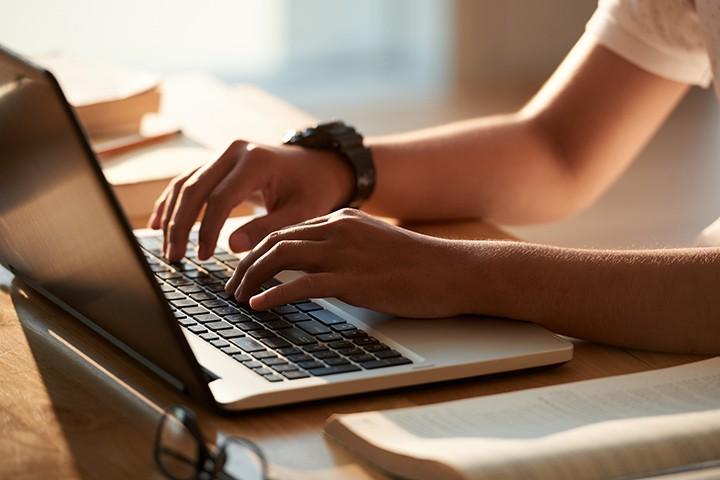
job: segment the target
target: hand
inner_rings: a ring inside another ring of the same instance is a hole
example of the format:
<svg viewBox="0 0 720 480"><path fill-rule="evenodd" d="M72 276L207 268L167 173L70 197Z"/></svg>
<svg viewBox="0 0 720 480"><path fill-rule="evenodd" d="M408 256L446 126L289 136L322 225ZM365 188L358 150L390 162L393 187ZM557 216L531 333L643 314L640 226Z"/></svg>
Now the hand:
<svg viewBox="0 0 720 480"><path fill-rule="evenodd" d="M268 214L253 220L231 234L229 241L233 251L248 251L269 233L285 226L327 213L343 204L351 196L353 179L350 167L333 152L305 149L292 146L265 146L236 141L216 160L173 179L157 201L149 223L150 228L163 229L164 237L163 253L169 261L178 261L185 253L190 230L205 206L205 210L200 227L198 255L200 259L207 259L212 255L222 226L235 206L246 200L251 200L254 193L260 192L259 201L266 207Z"/></svg>
<svg viewBox="0 0 720 480"><path fill-rule="evenodd" d="M242 302L249 301L252 308L262 310L307 298L334 297L351 304L406 317L445 317L469 312L469 306L472 296L472 269L477 256L471 242L444 240L415 233L389 224L352 209L343 210L271 233L243 258L233 276L226 285L226 291ZM258 294L261 284L283 270L299 270L307 273L297 279L274 287Z"/></svg>

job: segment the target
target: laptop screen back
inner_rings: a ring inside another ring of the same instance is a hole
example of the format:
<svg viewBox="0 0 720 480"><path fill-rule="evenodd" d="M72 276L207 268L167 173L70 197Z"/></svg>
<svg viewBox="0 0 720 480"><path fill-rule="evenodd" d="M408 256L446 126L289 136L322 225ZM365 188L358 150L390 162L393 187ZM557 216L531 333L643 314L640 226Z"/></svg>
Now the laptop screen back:
<svg viewBox="0 0 720 480"><path fill-rule="evenodd" d="M0 143L2 154L0 169L0 262L34 288L65 308L92 322L124 345L119 345L130 353L129 348L198 395L207 393L200 371L180 330L174 322L136 247L131 233L74 118L55 81L48 73L34 68L0 50Z"/></svg>

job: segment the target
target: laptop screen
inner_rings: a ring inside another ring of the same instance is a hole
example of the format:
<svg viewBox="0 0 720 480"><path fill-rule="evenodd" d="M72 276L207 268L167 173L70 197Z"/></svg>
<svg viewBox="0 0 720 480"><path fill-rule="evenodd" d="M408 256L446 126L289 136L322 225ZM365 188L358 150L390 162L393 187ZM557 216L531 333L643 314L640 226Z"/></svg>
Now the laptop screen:
<svg viewBox="0 0 720 480"><path fill-rule="evenodd" d="M0 262L35 289L85 321L89 320L128 352L159 367L173 383L181 383L193 390L207 388L196 384L201 376L182 334L172 319L133 242L132 234L120 211L79 127L53 78L47 72L36 70L0 49L0 142L2 153L0 168Z"/></svg>

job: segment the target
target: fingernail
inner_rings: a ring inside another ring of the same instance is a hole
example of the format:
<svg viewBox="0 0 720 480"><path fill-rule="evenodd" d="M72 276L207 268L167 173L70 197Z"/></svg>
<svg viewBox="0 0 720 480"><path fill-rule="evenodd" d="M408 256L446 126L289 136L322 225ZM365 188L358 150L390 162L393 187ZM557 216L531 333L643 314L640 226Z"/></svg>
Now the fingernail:
<svg viewBox="0 0 720 480"><path fill-rule="evenodd" d="M244 233L239 232L239 233L234 234L230 240L232 250L235 252L241 252L246 251L250 249L250 244L249 237Z"/></svg>

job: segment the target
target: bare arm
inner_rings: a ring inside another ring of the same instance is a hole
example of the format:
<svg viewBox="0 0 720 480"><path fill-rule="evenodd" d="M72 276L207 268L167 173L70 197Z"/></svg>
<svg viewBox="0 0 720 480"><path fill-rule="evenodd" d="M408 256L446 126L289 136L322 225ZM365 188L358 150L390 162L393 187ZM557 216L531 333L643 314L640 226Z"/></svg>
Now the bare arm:
<svg viewBox="0 0 720 480"><path fill-rule="evenodd" d="M467 297L472 304L466 307L471 311L532 321L560 333L597 342L629 347L675 352L698 353L720 353L720 248L704 248L628 251L581 250L515 243L495 242L485 245L477 244L475 271L476 293Z"/></svg>
<svg viewBox="0 0 720 480"><path fill-rule="evenodd" d="M548 81L524 109L514 114L476 119L412 133L371 139L378 172L378 187L364 209L371 213L406 219L477 217L504 224L544 221L564 216L589 204L626 168L687 91L686 85L661 78L637 67L588 38L582 38Z"/></svg>

